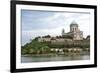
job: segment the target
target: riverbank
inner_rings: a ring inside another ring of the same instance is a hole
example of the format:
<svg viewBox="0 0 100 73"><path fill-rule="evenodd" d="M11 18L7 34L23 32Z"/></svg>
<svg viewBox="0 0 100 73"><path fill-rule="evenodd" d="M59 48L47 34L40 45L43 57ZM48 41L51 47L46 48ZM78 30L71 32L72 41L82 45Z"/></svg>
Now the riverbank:
<svg viewBox="0 0 100 73"><path fill-rule="evenodd" d="M79 56L86 55L90 55L90 52L76 52L78 53L72 52L71 53L69 52L70 53L66 52L64 53L54 53L42 54L29 54L21 55L22 57L26 57L30 56L28 57L32 56L30 57L34 56L36 57L43 56L45 57L48 56L46 57L50 56L48 57L52 56L50 57L55 56Z"/></svg>

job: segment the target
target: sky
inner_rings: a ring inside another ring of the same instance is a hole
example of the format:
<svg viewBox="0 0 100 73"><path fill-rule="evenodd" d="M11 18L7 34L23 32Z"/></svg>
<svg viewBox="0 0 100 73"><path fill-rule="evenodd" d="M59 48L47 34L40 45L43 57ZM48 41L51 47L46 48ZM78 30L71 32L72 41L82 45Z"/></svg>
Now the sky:
<svg viewBox="0 0 100 73"><path fill-rule="evenodd" d="M70 31L70 27L69 27L70 25L73 21L77 23L79 27L80 30L83 31L83 36L85 37L90 34L90 30L89 32L90 28L89 29L90 25L90 13L83 13L69 12L65 11L67 12L62 11L64 12L58 11L47 11L31 10L26 10L22 9L21 12L21 31L22 45L24 45L29 42L30 42L31 39L33 39L38 36L42 36L49 35L54 36L61 35L62 29L66 29L65 30L66 33Z"/></svg>

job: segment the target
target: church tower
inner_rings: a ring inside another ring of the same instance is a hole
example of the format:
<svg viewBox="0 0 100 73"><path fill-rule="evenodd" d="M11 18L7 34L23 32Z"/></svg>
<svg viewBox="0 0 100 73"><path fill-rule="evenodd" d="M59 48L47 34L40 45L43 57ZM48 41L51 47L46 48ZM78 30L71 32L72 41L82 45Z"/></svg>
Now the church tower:
<svg viewBox="0 0 100 73"><path fill-rule="evenodd" d="M62 29L62 35L64 35L65 31L66 30Z"/></svg>
<svg viewBox="0 0 100 73"><path fill-rule="evenodd" d="M79 30L81 29L78 28L78 24L74 21L70 24L70 32L72 33L73 39L74 40L83 40L83 32Z"/></svg>
<svg viewBox="0 0 100 73"><path fill-rule="evenodd" d="M79 27L78 29L78 25L74 20L70 25L70 32L67 33L66 34L64 29L62 29L62 36L66 37L70 37L74 40L83 40L83 31L80 31Z"/></svg>
<svg viewBox="0 0 100 73"><path fill-rule="evenodd" d="M78 30L78 25L74 20L70 25L70 32L77 32Z"/></svg>

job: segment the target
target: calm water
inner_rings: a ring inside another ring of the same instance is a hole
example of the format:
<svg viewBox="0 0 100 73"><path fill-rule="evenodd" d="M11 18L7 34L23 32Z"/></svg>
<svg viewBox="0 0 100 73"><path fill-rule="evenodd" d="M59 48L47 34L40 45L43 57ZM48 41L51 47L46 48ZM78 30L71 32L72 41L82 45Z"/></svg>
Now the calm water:
<svg viewBox="0 0 100 73"><path fill-rule="evenodd" d="M21 62L24 63L37 62L42 62L55 61L67 61L71 60L69 61L74 60L87 60L91 57L88 55L85 55L81 56L61 56L47 57L41 56L35 57L37 56L27 57L21 57Z"/></svg>

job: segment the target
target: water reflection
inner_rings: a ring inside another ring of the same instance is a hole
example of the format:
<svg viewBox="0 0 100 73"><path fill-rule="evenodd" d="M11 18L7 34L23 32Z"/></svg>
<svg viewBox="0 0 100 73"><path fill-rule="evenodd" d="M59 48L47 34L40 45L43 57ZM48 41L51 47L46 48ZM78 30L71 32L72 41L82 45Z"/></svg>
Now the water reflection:
<svg viewBox="0 0 100 73"><path fill-rule="evenodd" d="M88 55L85 55L81 56L56 56L52 57L54 56L49 57L47 56L48 57L42 56L40 56L36 57L38 56L26 57L21 57L21 62L24 63L37 62L42 62L55 61L66 61L79 60L86 60L90 59L90 56Z"/></svg>

